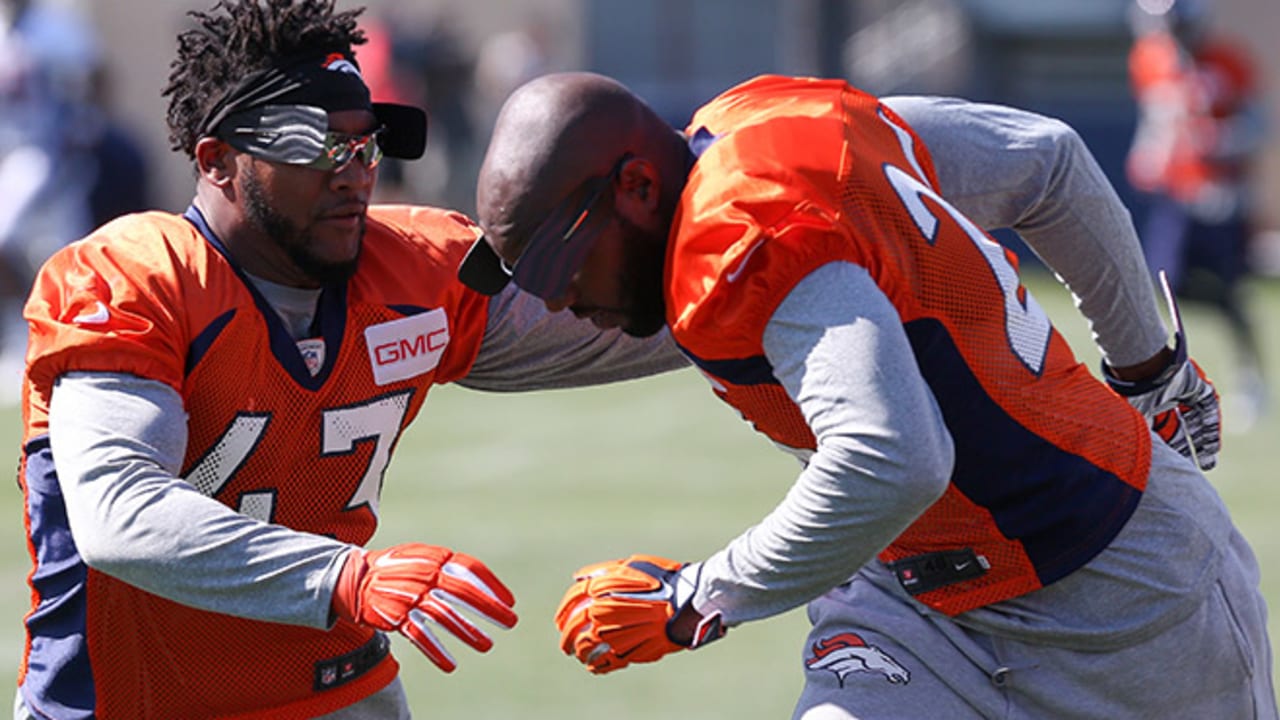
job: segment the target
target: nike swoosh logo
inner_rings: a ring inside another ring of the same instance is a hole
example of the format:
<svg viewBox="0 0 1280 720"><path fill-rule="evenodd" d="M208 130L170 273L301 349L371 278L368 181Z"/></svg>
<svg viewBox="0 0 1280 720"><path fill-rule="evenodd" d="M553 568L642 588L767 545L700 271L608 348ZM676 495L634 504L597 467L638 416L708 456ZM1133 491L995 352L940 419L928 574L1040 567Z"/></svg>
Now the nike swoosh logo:
<svg viewBox="0 0 1280 720"><path fill-rule="evenodd" d="M385 555L380 557L373 563L373 567L380 568L387 568L408 565L414 565L421 564L430 565L431 563L427 558L402 558Z"/></svg>
<svg viewBox="0 0 1280 720"><path fill-rule="evenodd" d="M972 564L972 561L966 561L964 562L954 563L954 570L958 572L964 571L966 569Z"/></svg>
<svg viewBox="0 0 1280 720"><path fill-rule="evenodd" d="M675 595L675 589L669 582L664 579L657 579L659 584L658 589L646 592L632 592L610 593L613 595L638 600L662 601L673 602Z"/></svg>
<svg viewBox="0 0 1280 720"><path fill-rule="evenodd" d="M742 273L754 252L762 246L764 239L760 238L746 251L736 268L725 276L727 281L731 283L735 282Z"/></svg>
<svg viewBox="0 0 1280 720"><path fill-rule="evenodd" d="M105 324L109 319L109 313L107 307L100 301L96 301L93 310L83 312L72 319L73 323L82 325Z"/></svg>

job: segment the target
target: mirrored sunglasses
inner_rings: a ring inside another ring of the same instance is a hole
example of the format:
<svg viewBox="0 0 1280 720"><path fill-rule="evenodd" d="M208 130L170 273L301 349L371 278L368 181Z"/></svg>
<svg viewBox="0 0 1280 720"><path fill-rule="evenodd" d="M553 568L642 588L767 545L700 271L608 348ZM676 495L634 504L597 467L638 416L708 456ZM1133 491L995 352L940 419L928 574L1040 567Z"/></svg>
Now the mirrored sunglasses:
<svg viewBox="0 0 1280 720"><path fill-rule="evenodd" d="M269 105L250 109L230 116L220 125L219 136L236 149L268 161L313 168L324 171L337 171L358 158L368 169L376 168L384 155L378 138L387 130L383 125L368 133L351 134L328 131L328 114L322 108L299 105Z"/></svg>
<svg viewBox="0 0 1280 720"><path fill-rule="evenodd" d="M252 128L233 128L231 132L237 135L249 135L270 141L264 144L255 144L251 147L239 148L264 160L303 166L324 171L341 170L357 158L368 169L376 168L383 157L383 152L378 142L378 136L386 130L381 127L367 134L352 134L325 132L318 154L311 159L300 158L296 152L286 149L292 142L287 131ZM281 151L273 151L278 146Z"/></svg>

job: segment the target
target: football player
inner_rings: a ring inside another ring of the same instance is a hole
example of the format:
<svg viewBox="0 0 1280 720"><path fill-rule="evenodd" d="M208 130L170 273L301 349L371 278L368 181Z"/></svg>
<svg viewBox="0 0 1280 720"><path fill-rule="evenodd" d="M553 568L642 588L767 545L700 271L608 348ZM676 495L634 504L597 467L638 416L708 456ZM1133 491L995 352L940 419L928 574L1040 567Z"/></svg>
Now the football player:
<svg viewBox="0 0 1280 720"><path fill-rule="evenodd" d="M1226 402L1229 428L1247 431L1267 408L1267 391L1257 334L1243 285L1249 273L1249 246L1253 228L1253 161L1261 154L1267 135L1267 120L1255 62L1239 41L1209 28L1211 3L1206 0L1177 0L1161 3L1138 1L1131 7L1135 36L1129 55L1129 77L1139 117L1126 161L1127 178L1148 203L1140 234L1150 269L1167 271L1171 286L1184 298L1205 301L1227 321L1235 347L1237 393Z"/></svg>
<svg viewBox="0 0 1280 720"><path fill-rule="evenodd" d="M479 619L505 629L516 623L512 594L487 566L468 554L420 542L366 551L377 524L381 484L397 442L434 385L452 382L488 390L534 389L625 378L685 365L667 337L641 341L546 311L541 302L516 290L488 298L458 283L455 268L479 230L462 214L429 207L370 206L381 157L417 158L425 145L425 114L417 108L372 102L353 50L364 40L354 11L336 11L332 0L235 0L192 14L193 26L182 32L166 91L172 145L193 160L196 197L184 213L149 212L113 221L48 260L25 306L31 337L24 392L25 433L20 473L29 530L31 608L15 713L18 718L408 718L409 713L386 633L401 632L447 673L456 664L439 630L481 652L493 645Z"/></svg>
<svg viewBox="0 0 1280 720"><path fill-rule="evenodd" d="M803 465L778 507L712 556L692 564L644 554L588 566L578 571L556 614L562 649L599 674L710 643L733 626L808 604L812 630L804 649L805 684L796 718L1187 717L1276 718L1266 623L1255 558L1202 472L1216 462L1219 438L1217 394L1190 360L1180 331L1169 337L1128 215L1076 133L1062 123L1026 112L936 98L877 99L836 80L764 76L730 89L697 111L685 132L674 131L626 87L599 75L567 72L533 80L511 95L501 112L478 181L478 219L485 232L459 270L465 282L486 293L514 284L603 327L645 336L667 328L723 400ZM1071 289L1103 352L1105 384L1082 365L1018 278L1016 257L983 231L1014 227ZM1194 655L1195 663L1151 662Z"/></svg>

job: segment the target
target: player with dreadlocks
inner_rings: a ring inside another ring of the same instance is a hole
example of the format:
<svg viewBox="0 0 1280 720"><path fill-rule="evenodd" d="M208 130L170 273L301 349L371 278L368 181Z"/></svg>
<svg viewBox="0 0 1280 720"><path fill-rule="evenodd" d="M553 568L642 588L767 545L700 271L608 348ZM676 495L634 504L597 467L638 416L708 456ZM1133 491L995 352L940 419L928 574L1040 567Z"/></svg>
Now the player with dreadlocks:
<svg viewBox="0 0 1280 720"><path fill-rule="evenodd" d="M435 384L452 382L487 390L523 390L617 380L684 365L669 339L641 340L548 312L540 301L515 290L490 298L460 284L454 270L479 233L460 213L417 206L369 206L381 157L417 158L425 147L426 116L420 109L372 102L353 49L363 42L355 11L337 12L332 0L223 0L181 33L166 94L172 144L195 163L196 198L182 215L151 211L114 220L50 258L35 282L24 313L30 326L20 483L25 494L32 599L15 713L16 718L408 718L407 703L386 633L401 632L446 673L456 664L431 627L441 628L483 653L493 642L463 611L507 628L516 623L512 594L482 562L464 553L419 542L366 551L376 528L382 479L398 440Z"/></svg>

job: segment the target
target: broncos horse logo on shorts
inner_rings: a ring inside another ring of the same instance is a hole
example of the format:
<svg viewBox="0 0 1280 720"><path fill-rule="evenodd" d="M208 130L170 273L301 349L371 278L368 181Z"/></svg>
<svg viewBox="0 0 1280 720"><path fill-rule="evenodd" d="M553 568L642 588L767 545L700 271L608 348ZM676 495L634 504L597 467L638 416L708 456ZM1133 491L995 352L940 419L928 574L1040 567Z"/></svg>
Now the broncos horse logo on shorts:
<svg viewBox="0 0 1280 720"><path fill-rule="evenodd" d="M887 653L875 646L868 645L862 637L853 633L842 633L819 641L812 646L812 657L806 660L806 667L811 670L828 670L835 674L842 688L847 676L858 672L882 674L889 683L906 685L910 679L910 672Z"/></svg>

